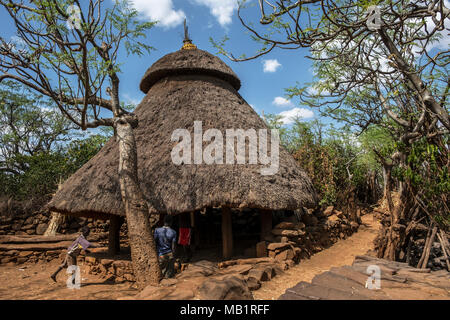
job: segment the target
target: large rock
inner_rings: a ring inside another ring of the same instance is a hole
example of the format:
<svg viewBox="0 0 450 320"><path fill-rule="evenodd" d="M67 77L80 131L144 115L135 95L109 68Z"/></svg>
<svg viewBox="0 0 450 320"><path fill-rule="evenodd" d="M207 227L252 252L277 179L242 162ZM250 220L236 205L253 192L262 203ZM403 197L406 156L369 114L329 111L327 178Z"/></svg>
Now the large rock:
<svg viewBox="0 0 450 320"><path fill-rule="evenodd" d="M333 214L334 212L334 206L330 206L326 208L323 213L324 213L325 216L329 216Z"/></svg>
<svg viewBox="0 0 450 320"><path fill-rule="evenodd" d="M261 241L256 244L256 256L257 258L266 257L268 256L267 251L267 245L266 241Z"/></svg>
<svg viewBox="0 0 450 320"><path fill-rule="evenodd" d="M295 230L276 229L273 229L272 232L273 235L278 236L294 237L298 237L300 235L299 231Z"/></svg>
<svg viewBox="0 0 450 320"><path fill-rule="evenodd" d="M333 214L333 215L328 216L328 219L327 220L331 222L336 222L340 221L340 220L337 215Z"/></svg>
<svg viewBox="0 0 450 320"><path fill-rule="evenodd" d="M291 222L282 222L280 223L273 228L276 229L285 229L294 230L295 228L295 224Z"/></svg>
<svg viewBox="0 0 450 320"><path fill-rule="evenodd" d="M306 225L302 222L299 222L295 224L295 229L301 229L299 230L305 229Z"/></svg>
<svg viewBox="0 0 450 320"><path fill-rule="evenodd" d="M45 223L40 223L36 228L36 234L41 235L43 235L47 229L48 225Z"/></svg>
<svg viewBox="0 0 450 320"><path fill-rule="evenodd" d="M247 285L245 280L236 276L228 276L221 279L216 279L214 278L208 279L202 283L198 290L201 299L208 300L253 300L253 296L250 291Z"/></svg>
<svg viewBox="0 0 450 320"><path fill-rule="evenodd" d="M293 259L295 255L293 250L292 249L288 249L276 254L275 259L277 261L282 261L291 260Z"/></svg>
<svg viewBox="0 0 450 320"><path fill-rule="evenodd" d="M267 247L267 249L272 251L279 250L281 251L282 250L290 247L290 244L286 242L287 243L270 243Z"/></svg>
<svg viewBox="0 0 450 320"><path fill-rule="evenodd" d="M248 279L254 279L259 282L262 281L268 281L271 279L272 275L272 270L267 268L257 268L250 270L248 274Z"/></svg>
<svg viewBox="0 0 450 320"><path fill-rule="evenodd" d="M248 287L250 291L254 291L257 290L261 288L261 282L256 279L255 277L251 276L250 276L246 278L246 282Z"/></svg>
<svg viewBox="0 0 450 320"><path fill-rule="evenodd" d="M185 278L203 276L210 276L214 274L218 273L218 269L216 265L214 263L205 260L201 261L200 261L188 266L188 268L179 275L178 274L177 278Z"/></svg>
<svg viewBox="0 0 450 320"><path fill-rule="evenodd" d="M307 226L314 226L318 224L318 220L315 216L308 214L306 214L302 216L302 220L306 225Z"/></svg>
<svg viewBox="0 0 450 320"><path fill-rule="evenodd" d="M225 268L222 272L228 274L239 273L237 274L246 275L251 270L253 266L248 264L244 264L242 265L236 265Z"/></svg>

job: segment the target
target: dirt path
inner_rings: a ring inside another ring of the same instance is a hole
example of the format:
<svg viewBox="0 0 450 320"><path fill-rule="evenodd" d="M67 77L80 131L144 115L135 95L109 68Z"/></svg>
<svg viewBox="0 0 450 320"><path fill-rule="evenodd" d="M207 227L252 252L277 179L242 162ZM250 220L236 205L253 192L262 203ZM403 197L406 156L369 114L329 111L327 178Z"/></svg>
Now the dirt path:
<svg viewBox="0 0 450 320"><path fill-rule="evenodd" d="M18 266L0 266L0 300L8 299L15 300L101 300L115 299L122 296L129 296L136 295L138 291L130 287L130 283L116 284L107 283L98 276L87 274L85 267L80 266L82 282L80 289L68 289L66 285L67 276L63 269L57 277L57 283L54 283L49 276L58 267L59 261L55 260L44 264L29 264Z"/></svg>
<svg viewBox="0 0 450 320"><path fill-rule="evenodd" d="M378 222L374 218L371 213L362 217L362 224L357 232L347 239L339 241L331 247L320 252L314 255L308 260L304 260L294 267L286 271L286 273L273 279L268 282L264 282L261 289L253 292L254 298L258 300L274 300L284 293L286 289L291 288L301 281L310 282L315 276L332 268L352 264L356 255L363 255L369 250L373 249L373 241L376 236L380 226Z"/></svg>

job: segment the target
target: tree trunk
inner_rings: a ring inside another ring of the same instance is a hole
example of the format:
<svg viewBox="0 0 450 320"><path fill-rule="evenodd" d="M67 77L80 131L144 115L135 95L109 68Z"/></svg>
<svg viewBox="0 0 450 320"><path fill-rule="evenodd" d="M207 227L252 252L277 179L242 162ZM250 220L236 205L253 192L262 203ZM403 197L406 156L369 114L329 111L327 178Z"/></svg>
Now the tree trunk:
<svg viewBox="0 0 450 320"><path fill-rule="evenodd" d="M392 218L393 212L394 214L394 207L392 199L392 180L391 175L392 169L392 165L390 165L384 164L383 168L385 173L385 195L388 205L389 211ZM391 226L393 221L391 217Z"/></svg>
<svg viewBox="0 0 450 320"><path fill-rule="evenodd" d="M387 178L388 180L386 169L383 165L382 169L383 175L383 199L387 199Z"/></svg>
<svg viewBox="0 0 450 320"><path fill-rule="evenodd" d="M141 289L148 285L157 285L162 277L157 254L156 247L150 226L148 205L141 190L138 180L137 161L137 152L135 139L133 128L137 126L137 119L129 119L124 116L116 120L115 126L117 138L119 142L119 151L120 155L119 166L119 176L122 199L125 209L131 253L133 269L137 285Z"/></svg>
<svg viewBox="0 0 450 320"><path fill-rule="evenodd" d="M64 222L64 215L60 213L54 212L52 212L50 221L46 231L45 230L44 236L55 236L63 222Z"/></svg>

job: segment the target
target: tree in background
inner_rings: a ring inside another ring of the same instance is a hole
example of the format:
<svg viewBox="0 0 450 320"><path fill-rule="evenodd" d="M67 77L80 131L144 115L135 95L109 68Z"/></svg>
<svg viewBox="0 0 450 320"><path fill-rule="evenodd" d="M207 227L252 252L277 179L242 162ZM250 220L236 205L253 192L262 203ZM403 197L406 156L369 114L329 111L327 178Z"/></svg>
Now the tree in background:
<svg viewBox="0 0 450 320"><path fill-rule="evenodd" d="M61 113L82 130L104 126L113 127L119 146L119 165L118 172L123 204L125 209L134 271L139 287L158 283L161 277L156 250L150 227L148 204L142 193L137 175L137 153L133 128L138 127L138 118L121 104L119 96L120 72L119 49L124 48L128 55L132 54L141 55L152 48L140 40L155 22L138 22L137 13L126 0L112 2L110 7L104 7L105 0L93 1L37 0L30 3L23 1L0 0L0 4L8 13L16 29L17 37L23 48L19 49L4 39L1 39L0 81L9 79L22 84L51 99L59 109Z"/></svg>
<svg viewBox="0 0 450 320"><path fill-rule="evenodd" d="M12 82L5 82L0 87L0 157L1 161L0 178L0 194L19 200L35 200L41 205L47 201L56 188L58 182L66 179L97 153L110 136L105 133L93 134L84 139L74 129L73 124L56 109L50 101L24 87Z"/></svg>
<svg viewBox="0 0 450 320"><path fill-rule="evenodd" d="M31 198L42 198L54 191L54 174L49 174L49 170L58 170L57 165L62 154L64 146L70 139L70 131L73 127L70 122L55 109L48 100L24 87L12 82L4 82L0 87L0 171L2 183L0 183L1 193L18 199Z"/></svg>
<svg viewBox="0 0 450 320"><path fill-rule="evenodd" d="M357 138L350 131L343 128L338 130L332 126L327 127L318 120L304 121L299 118L293 119L293 123L288 127L283 125L279 116L268 114L265 118L269 127L279 129L281 133L280 138L282 144L300 164L312 180L321 200L319 204L323 206L336 206L352 219L357 220L354 206L348 201L356 203L356 199L348 199L353 194L359 195L359 204L374 204L379 200L380 194L377 177L381 171L374 159L369 156L367 145L363 144L361 137Z"/></svg>

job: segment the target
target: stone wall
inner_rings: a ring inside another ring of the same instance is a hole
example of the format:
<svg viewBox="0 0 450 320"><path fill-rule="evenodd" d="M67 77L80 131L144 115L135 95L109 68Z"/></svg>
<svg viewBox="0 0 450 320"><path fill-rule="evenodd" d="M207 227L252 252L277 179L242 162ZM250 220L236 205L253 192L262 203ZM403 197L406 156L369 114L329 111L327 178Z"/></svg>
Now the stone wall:
<svg viewBox="0 0 450 320"><path fill-rule="evenodd" d="M33 212L32 211L6 215L0 215L0 235L42 235L47 229L51 216L50 212L42 211ZM109 229L109 225L108 221L81 218L66 216L64 222L57 233L66 234L71 234L79 232L81 227L86 225L90 227L92 232L103 232Z"/></svg>
<svg viewBox="0 0 450 320"><path fill-rule="evenodd" d="M61 259L65 256L67 249L75 239L76 235L41 236L17 235L2 235L0 238L0 264L12 265L28 263L47 262L56 259ZM91 234L88 239L91 242L98 246L107 245L108 233Z"/></svg>
<svg viewBox="0 0 450 320"><path fill-rule="evenodd" d="M275 226L270 235L267 235L264 240L256 245L256 251L257 257L262 257L267 256L273 258L278 261L287 261L291 265L298 263L301 259L308 258L315 253L319 252L335 243L340 239L344 239L351 235L358 230L359 224L356 222L351 222L340 212L331 207L322 212L320 211L305 211L301 216L301 221L295 222L282 222Z"/></svg>
<svg viewBox="0 0 450 320"><path fill-rule="evenodd" d="M277 224L265 239L247 250L248 259L231 260L218 263L215 267L221 270L237 265L271 261L286 270L298 263L302 260L332 245L340 239L344 239L357 231L359 224L355 222L351 222L340 212L331 207L324 211L305 211L299 215L301 220L296 222L285 221ZM133 282L134 278L131 263L127 257L112 260L105 258L106 254L101 252L85 259L90 273L100 275L105 278L114 279L119 282L128 281ZM267 281L271 278L262 274L256 278L254 287L258 287L261 281ZM179 270L192 269L192 265L188 264L179 265Z"/></svg>

